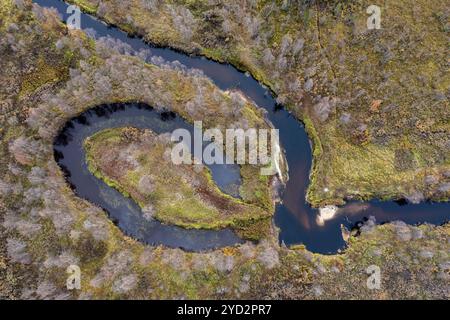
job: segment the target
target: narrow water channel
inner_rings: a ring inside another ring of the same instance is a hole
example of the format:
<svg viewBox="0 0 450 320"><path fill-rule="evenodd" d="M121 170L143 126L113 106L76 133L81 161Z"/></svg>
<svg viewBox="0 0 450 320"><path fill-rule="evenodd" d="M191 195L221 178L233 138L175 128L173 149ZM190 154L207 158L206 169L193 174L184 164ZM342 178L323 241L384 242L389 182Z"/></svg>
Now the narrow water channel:
<svg viewBox="0 0 450 320"><path fill-rule="evenodd" d="M400 205L395 202L372 201L361 203L350 203L339 211L338 215L321 226L316 221L318 210L312 209L305 201L306 190L309 183L309 175L312 159L310 143L302 124L288 112L278 106L270 91L253 78L239 71L231 65L218 63L201 57L187 55L168 48L156 48L113 27L108 26L87 14L82 14L81 23L82 29L94 29L97 37L108 36L120 40L129 45L135 50L150 49L152 56L159 56L170 62L177 61L189 68L201 69L222 90L233 88L241 91L259 106L266 109L268 118L279 131L281 145L285 152L289 168L289 179L282 197L283 202L276 206L274 222L280 230L279 241L287 245L303 243L311 251L321 253L335 253L346 246L340 228L341 224L350 229L372 215L378 223L396 220L401 220L410 224L427 223L440 224L448 221L450 214L450 203L428 203ZM131 200L125 198L115 190L107 186L87 172L84 163L77 168L67 167L66 160L84 162L84 153L74 148L69 152L56 143L55 149L62 158L58 159L58 163L69 171L69 181L74 187L78 195L96 203L107 210L112 219L116 219L119 226L124 232L147 243L159 243L174 247L196 250L218 247L240 242L240 239L229 230L212 231L200 230L189 230L161 224L155 221L149 226L140 218L139 209ZM95 126L79 124L75 119L66 129L77 139L84 138L101 129L122 125L141 127L140 116L134 114L139 108L135 106L129 109L111 113L115 124L97 118ZM68 5L60 0L35 0L40 6L56 8L63 19L67 18L66 11ZM178 118L164 124L165 129L173 125L187 125ZM77 180L80 175L91 176L83 181ZM127 208L133 208L131 213L124 214ZM216 177L223 175L225 171L217 173ZM107 195L100 199L100 194Z"/></svg>
<svg viewBox="0 0 450 320"><path fill-rule="evenodd" d="M85 139L104 129L130 126L142 129L150 129L158 134L172 131L179 128L184 128L193 133L193 126L187 123L181 118L169 113L161 113L144 104L129 103L127 104L114 104L98 106L87 111L67 123L55 141L54 146L56 160L65 173L68 181L78 196L87 200L101 207L107 212L110 219L126 234L145 243L155 245L162 244L172 247L178 247L193 251L210 249L239 243L243 241L229 229L217 230L191 230L171 225L164 224L156 220L145 220L139 206L130 198L124 196L118 191L97 178L88 170L85 151L83 145ZM228 182L239 183L239 171L229 167L216 166L210 167L213 177L220 187L225 187ZM220 170L226 170L228 175L227 180L220 179L225 174Z"/></svg>

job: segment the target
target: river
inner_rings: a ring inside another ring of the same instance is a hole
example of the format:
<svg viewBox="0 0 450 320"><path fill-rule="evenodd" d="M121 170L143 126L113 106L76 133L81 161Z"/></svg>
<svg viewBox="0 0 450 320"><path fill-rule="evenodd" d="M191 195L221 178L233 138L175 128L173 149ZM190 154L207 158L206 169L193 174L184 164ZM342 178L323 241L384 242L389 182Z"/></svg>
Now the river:
<svg viewBox="0 0 450 320"><path fill-rule="evenodd" d="M289 179L282 197L282 202L276 205L274 223L279 229L279 241L287 245L304 244L310 251L327 254L335 253L346 247L342 236L341 224L348 229L352 229L370 216L374 216L378 224L399 219L409 224L431 223L441 224L449 220L450 214L450 203L437 203L425 202L418 204L406 204L401 202L387 201L352 202L339 210L337 215L323 224L317 223L318 210L311 208L305 200L312 160L311 145L302 123L286 110L278 105L272 93L264 86L252 77L228 64L219 63L199 56L192 56L167 48L158 48L146 43L139 38L129 36L117 28L106 25L90 15L82 13L81 20L81 29L94 29L97 37L109 36L128 44L135 50L150 49L152 56L159 56L170 62L177 61L189 68L199 69L222 90L236 89L242 92L259 106L267 110L267 117L279 131L281 145L284 151L289 168ZM111 106L108 117L100 116L94 110L88 111L83 115L89 120L87 124L80 123L80 118L71 120L55 143L55 153L59 164L68 175L68 181L73 187L77 195L97 204L106 210L110 216L124 233L149 244L162 244L172 247L181 247L187 250L203 250L235 244L242 242L231 230L189 230L152 221L144 221L136 204L99 180L88 172L85 164L84 152L80 146L83 139L102 129L125 125L152 129L160 133L186 124L179 117L157 124L162 115L155 115L155 111L138 104L132 104L126 106ZM63 18L67 18L66 11L68 4L58 0L35 0L36 3L44 7L55 7ZM214 180L226 172L232 175L235 170L231 168L217 169ZM72 136L73 140L67 146L60 142L65 136Z"/></svg>

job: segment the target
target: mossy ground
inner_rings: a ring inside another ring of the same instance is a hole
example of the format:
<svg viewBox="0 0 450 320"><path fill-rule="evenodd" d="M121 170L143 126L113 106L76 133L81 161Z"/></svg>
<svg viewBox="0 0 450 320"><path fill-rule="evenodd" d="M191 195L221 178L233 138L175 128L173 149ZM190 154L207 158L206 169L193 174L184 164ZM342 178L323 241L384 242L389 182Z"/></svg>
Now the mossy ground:
<svg viewBox="0 0 450 320"><path fill-rule="evenodd" d="M126 19L120 13L121 1L95 1L100 9L95 13L109 23L122 27L126 21L126 28L156 44L172 46L185 51L203 54L215 60L231 63L242 70L249 71L253 76L267 85L276 93L280 101L303 121L308 123L307 130L314 143L315 157L307 199L314 206L343 202L346 198L359 199L379 198L384 199L408 198L412 194L421 193L424 199L446 200L450 194L439 192L440 185L449 182L443 173L449 170L449 114L448 93L450 77L446 71L446 49L448 25L448 8L440 1L385 1L382 5L382 30L367 30L366 23L368 16L365 9L373 3L369 1L306 1L302 3L261 1L243 3L238 6L231 3L210 3L199 1L170 1L146 7L139 1L131 1ZM188 34L179 28L174 12L190 21ZM433 175L439 182L431 186L424 183L424 176ZM320 111L320 102L325 97L332 99L325 110ZM398 156L403 153L413 154L413 162ZM91 3L85 0L74 0L75 3ZM312 81L312 88L306 88L307 81Z"/></svg>
<svg viewBox="0 0 450 320"><path fill-rule="evenodd" d="M227 195L221 192L214 183L207 168L203 167L200 172L196 172L193 166L187 165L176 165L172 163L167 152L173 144L166 139L157 136L150 131L142 131L132 128L116 128L98 132L84 143L90 171L124 194L134 199L143 209L152 211L151 216L163 222L188 228L219 229L229 227L234 229L244 236L253 240L259 239L267 236L268 228L260 226L269 226L274 206L270 202L269 179L260 179L256 184L244 174L242 190L244 201ZM253 177L254 171L243 166L242 171L251 172ZM259 224L255 229L254 224Z"/></svg>
<svg viewBox="0 0 450 320"><path fill-rule="evenodd" d="M0 139L0 297L12 299L31 299L198 298L229 298L378 299L423 298L448 299L450 225L438 226L425 225L417 227L395 224L372 227L360 236L350 238L349 247L340 255L326 256L310 253L301 246L289 249L281 247L273 236L257 244L249 243L207 252L191 253L176 249L147 246L123 235L101 209L75 196L65 181L63 173L54 160L52 144L54 138L67 120L95 105L113 102L142 101L155 106L162 101L187 117L183 104L192 98L192 77L174 71L146 65L138 59L108 51L109 56L96 51L97 43L86 38L82 32L70 32L59 22L59 18L47 11L32 13L31 2L26 0L23 6L17 7L10 0L0 0ZM24 79L40 66L68 71L69 78L47 76L55 73L48 71L19 96ZM66 267L71 264L79 265L82 272L82 290L66 291ZM382 282L380 290L369 290L366 285L367 267L374 264L381 268ZM174 82L187 89L177 96L186 100L173 99L168 89ZM215 117L205 116L212 125L229 117L217 117L221 109L218 104L211 104ZM303 24L312 27L314 7L311 14L299 16ZM95 90L104 83L106 74L111 84L111 92ZM206 80L199 83L209 87L204 92L208 96L216 86ZM446 128L442 118L436 114L434 128ZM283 28L276 27L275 42L283 32ZM57 49L57 40L64 40L64 49ZM319 140L321 130L312 120ZM219 100L228 100L227 95L221 92ZM398 153L403 157L410 160L410 153ZM202 14L202 7L197 8L195 14ZM142 84L149 84L149 89L142 88ZM262 9L269 2L261 2ZM419 151L418 159L425 158ZM431 143L430 152L436 150ZM42 58L47 63L39 65Z"/></svg>

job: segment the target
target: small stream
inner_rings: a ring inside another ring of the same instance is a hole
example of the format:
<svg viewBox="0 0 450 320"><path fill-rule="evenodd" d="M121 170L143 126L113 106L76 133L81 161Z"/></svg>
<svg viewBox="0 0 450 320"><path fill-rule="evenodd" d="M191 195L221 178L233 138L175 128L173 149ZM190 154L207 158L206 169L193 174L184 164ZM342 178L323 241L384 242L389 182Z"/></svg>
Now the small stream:
<svg viewBox="0 0 450 320"><path fill-rule="evenodd" d="M150 49L152 56L159 56L170 62L177 61L189 68L201 69L221 90L236 89L241 91L259 106L267 110L267 117L279 131L281 145L284 150L289 169L289 178L281 202L276 207L274 222L279 229L279 241L287 245L303 243L311 251L321 253L335 253L346 246L341 231L341 224L350 230L371 216L375 216L377 223L400 220L410 224L428 223L441 224L449 220L450 214L450 203L432 203L426 202L416 205L393 202L370 201L362 203L358 202L349 203L338 211L338 215L321 226L316 223L318 210L310 208L305 199L312 159L310 142L303 125L284 109L277 105L270 91L256 80L228 64L222 64L202 57L190 56L168 48L155 48L138 38L128 37L126 33L105 24L89 15L82 13L81 22L82 29L95 29L96 37L109 36L130 45L134 50ZM98 107L83 114L88 124L81 124L79 118L70 121L56 141L55 148L58 163L68 175L68 180L74 188L77 195L101 206L117 224L124 233L144 242L152 244L162 244L172 247L181 247L188 250L200 250L225 246L243 242L230 230L226 229L217 231L197 230L189 230L153 221L149 222L143 219L139 208L136 204L102 182L87 171L84 152L81 147L83 139L102 129L121 126L132 126L151 129L157 132L165 132L181 127L190 126L178 117L161 122L161 115L147 107L137 104L117 107L105 116L98 115L99 108L113 108L109 106ZM236 181L236 168L211 168L214 179L219 186L225 188L227 183ZM63 18L67 18L66 11L67 3L57 0L36 0L35 2L44 7L55 7Z"/></svg>
<svg viewBox="0 0 450 320"><path fill-rule="evenodd" d="M162 244L172 247L177 247L193 251L210 249L242 242L230 229L216 230L203 230L187 229L171 225L164 224L155 219L147 220L143 217L140 207L130 198L124 196L118 191L94 176L88 169L83 143L85 139L104 129L131 126L142 129L150 129L158 134L170 132L178 128L184 128L193 133L193 126L187 123L181 118L169 112L158 112L144 104L130 103L126 104L113 104L98 106L87 111L68 122L55 141L54 146L56 160L65 173L68 181L78 196L87 200L101 207L107 212L110 219L126 234L145 243L155 245ZM220 188L226 188L228 183L239 184L240 180L239 167L231 165L227 167L217 165L209 166L212 176ZM225 175L227 179L221 179Z"/></svg>

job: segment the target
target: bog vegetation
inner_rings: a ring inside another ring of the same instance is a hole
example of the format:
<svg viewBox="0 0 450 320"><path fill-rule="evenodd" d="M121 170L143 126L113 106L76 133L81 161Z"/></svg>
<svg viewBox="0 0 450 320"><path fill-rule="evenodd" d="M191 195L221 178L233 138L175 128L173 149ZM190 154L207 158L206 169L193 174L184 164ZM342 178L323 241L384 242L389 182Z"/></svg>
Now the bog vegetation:
<svg viewBox="0 0 450 320"><path fill-rule="evenodd" d="M249 103L233 104L233 95L222 92L203 76L160 61L146 64L137 56L131 56L127 47L110 39L93 40L80 31L69 31L52 10L43 9L27 0L0 0L0 297L29 299L158 298L435 298L448 299L449 261L448 250L449 226L409 226L399 222L380 226L368 222L359 236L349 238L349 247L342 255L326 256L313 254L300 245L290 249L280 246L272 229L260 242L197 253L168 248L147 246L123 235L100 208L74 196L53 156L53 139L66 121L93 106L109 102L141 101L159 109L170 108L188 120L200 115L209 127L235 125L264 127L259 109ZM448 163L447 79L444 75L442 36L448 11L440 1L418 1L405 12L404 1L394 2L386 13L383 35L367 33L359 29L357 13L351 18L355 5L324 5L320 2L298 2L298 11L291 10L291 1L249 1L243 6L213 1L130 1L126 9L124 1L83 1L84 8L123 26L166 44L194 50L244 66L275 89L281 101L301 116L315 140L316 166L309 200L315 203L327 198L314 189L342 180L327 181L324 163L343 178L342 195L351 193L351 183L357 181L361 196L373 193L375 181L361 185L361 176L370 177L374 171L370 164L378 163L392 182L402 173L417 182L417 192L439 188L445 193L449 174L442 171ZM383 272L381 291L366 288L366 267L377 264ZM66 290L67 265L80 265L82 277L81 290ZM151 178L137 182L144 192L152 189ZM416 179L425 173L426 188ZM248 171L249 183L258 175ZM421 28L412 28L413 17ZM307 92L314 98L306 103ZM242 44L260 43L257 47ZM400 64L407 72L399 72Z"/></svg>

